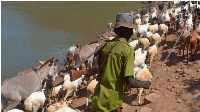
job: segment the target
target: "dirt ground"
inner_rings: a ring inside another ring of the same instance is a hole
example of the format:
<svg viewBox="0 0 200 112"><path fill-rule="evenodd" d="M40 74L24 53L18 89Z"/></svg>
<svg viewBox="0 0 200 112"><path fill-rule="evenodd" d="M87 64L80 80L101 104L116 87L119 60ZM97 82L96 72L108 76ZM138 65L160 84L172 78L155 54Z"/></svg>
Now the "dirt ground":
<svg viewBox="0 0 200 112"><path fill-rule="evenodd" d="M173 49L173 47L177 39L174 33L174 31L170 31L168 36L166 42L162 42L162 43L158 48L158 52L154 59L152 64L150 70L153 75L153 77L157 75L157 77L152 82L150 90L145 90L142 94L142 105L140 106L137 105L138 100L137 97L137 89L133 89L133 93L131 94L126 90L124 96L124 101L123 112L200 112L200 46L197 47L197 52L195 56L196 61L191 61L191 57L188 65L186 62L186 56L179 55L177 48ZM83 111L88 111L85 109L86 97L86 86L82 86L77 92L77 96L74 100L74 105L73 103L74 108ZM170 52L171 53L167 60L165 60ZM72 100L72 95L68 98ZM91 98L89 101L91 106ZM185 53L186 54L186 50Z"/></svg>
<svg viewBox="0 0 200 112"><path fill-rule="evenodd" d="M130 94L126 89L124 96L123 112L200 112L200 46L197 47L197 51L195 57L195 61L190 60L189 64L186 63L186 49L185 51L185 55L179 54L178 51L179 51L177 47L173 48L173 47L176 42L177 38L174 31L169 27L169 32L166 40L161 43L158 48L158 52L153 61L150 70L153 76L153 77L157 76L152 82L150 89L146 90L142 93L142 105L138 107L137 101L138 103L137 94L137 89L132 89L134 92ZM71 94L68 99L74 99L73 108L78 109L84 112L87 111L91 112L91 110L85 110L86 104L86 86L81 86L77 93L77 97L73 98ZM56 83L59 83L62 79L62 77L58 78ZM89 107L91 104L91 97L89 101ZM170 52L171 52L170 56L166 59Z"/></svg>

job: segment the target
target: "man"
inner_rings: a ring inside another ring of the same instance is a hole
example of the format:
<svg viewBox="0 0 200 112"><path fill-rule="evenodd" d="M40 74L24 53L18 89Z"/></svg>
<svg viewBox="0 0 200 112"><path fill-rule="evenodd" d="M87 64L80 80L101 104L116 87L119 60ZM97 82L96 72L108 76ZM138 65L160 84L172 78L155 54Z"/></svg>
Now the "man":
<svg viewBox="0 0 200 112"><path fill-rule="evenodd" d="M142 82L138 82L134 79L133 74L134 76L134 50L127 42L133 34L133 28L134 28L132 15L128 13L118 13L116 17L116 25L114 26L114 30L117 35L112 41L108 41L104 47L99 51L99 60L100 66L103 64L103 69L101 70L100 75L99 82L96 87L93 95L92 102L92 106L91 106L93 111L116 112L120 112L123 106L123 100L124 88L125 84L129 87L135 88L139 88L142 87L148 89L150 85L149 81ZM114 45L113 49L112 49L109 54L109 51L112 47ZM105 58L107 58L104 64L103 63L104 62ZM88 71L89 74L92 71Z"/></svg>

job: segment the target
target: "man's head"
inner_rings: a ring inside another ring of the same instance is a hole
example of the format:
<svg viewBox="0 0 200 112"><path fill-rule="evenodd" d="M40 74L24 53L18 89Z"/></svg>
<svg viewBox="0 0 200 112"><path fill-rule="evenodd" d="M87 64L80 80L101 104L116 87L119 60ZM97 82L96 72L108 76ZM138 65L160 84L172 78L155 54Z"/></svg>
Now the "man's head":
<svg viewBox="0 0 200 112"><path fill-rule="evenodd" d="M118 13L116 17L116 23L114 27L114 29L115 33L119 35L120 36L124 37L124 38L128 39L132 36L133 32L134 25L133 22L133 16L129 13Z"/></svg>
<svg viewBox="0 0 200 112"><path fill-rule="evenodd" d="M114 27L114 28L118 28L122 26L124 27L131 28L133 29L134 27L133 22L133 18L132 14L128 13L118 13L116 17L116 23Z"/></svg>

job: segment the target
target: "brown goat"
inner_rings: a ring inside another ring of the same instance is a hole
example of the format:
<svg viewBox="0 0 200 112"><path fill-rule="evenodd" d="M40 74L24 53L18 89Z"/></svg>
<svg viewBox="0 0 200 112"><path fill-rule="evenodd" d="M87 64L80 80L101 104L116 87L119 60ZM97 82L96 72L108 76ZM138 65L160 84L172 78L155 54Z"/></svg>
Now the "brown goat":
<svg viewBox="0 0 200 112"><path fill-rule="evenodd" d="M74 58L72 53L70 52L67 53L67 57L68 69L68 73L70 71L71 67L70 65L72 64L72 68L73 68L73 64Z"/></svg>
<svg viewBox="0 0 200 112"><path fill-rule="evenodd" d="M179 38L180 35L179 44L180 42L179 50L180 48L179 54L181 54L181 49L183 44L183 50L182 48L183 52L182 56L184 56L185 45L186 43L185 44L186 39L185 41L186 37L191 33L187 30L187 23L186 21L184 28L182 30L178 30L176 33L177 38Z"/></svg>
<svg viewBox="0 0 200 112"><path fill-rule="evenodd" d="M192 49L191 56L192 56L192 60L194 60L194 56L196 52L195 53L197 45L200 43L199 29L197 24L195 23L193 27L194 27L192 32L190 34L185 40L186 40L187 50L187 64L189 60L189 49Z"/></svg>

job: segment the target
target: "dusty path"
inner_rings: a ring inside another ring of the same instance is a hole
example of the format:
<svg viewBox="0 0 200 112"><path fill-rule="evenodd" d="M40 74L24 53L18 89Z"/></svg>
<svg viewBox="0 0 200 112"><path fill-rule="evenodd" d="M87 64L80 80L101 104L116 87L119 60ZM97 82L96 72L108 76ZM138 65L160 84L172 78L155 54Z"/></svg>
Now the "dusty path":
<svg viewBox="0 0 200 112"><path fill-rule="evenodd" d="M124 98L124 107L123 112L136 112L134 111L143 112L196 112L200 111L200 45L197 49L197 54L195 57L196 61L190 61L188 65L186 64L186 60L185 56L179 55L176 48L172 50L174 44L177 39L174 33L167 35L167 41L162 43L158 48L158 53L153 62L150 70L154 76L159 72L158 77L152 82L151 89L146 91L147 95L146 96L144 91L142 94L142 106L137 106L137 97L136 90L138 89L133 89L134 92L131 94L125 91ZM78 91L77 96L74 100L74 108L85 111L86 93L86 89L87 88L83 87ZM161 65L171 50L172 51L169 57L166 61L162 69ZM144 99L148 100L144 104ZM153 103L149 103L150 100ZM91 102L91 98L89 101Z"/></svg>

